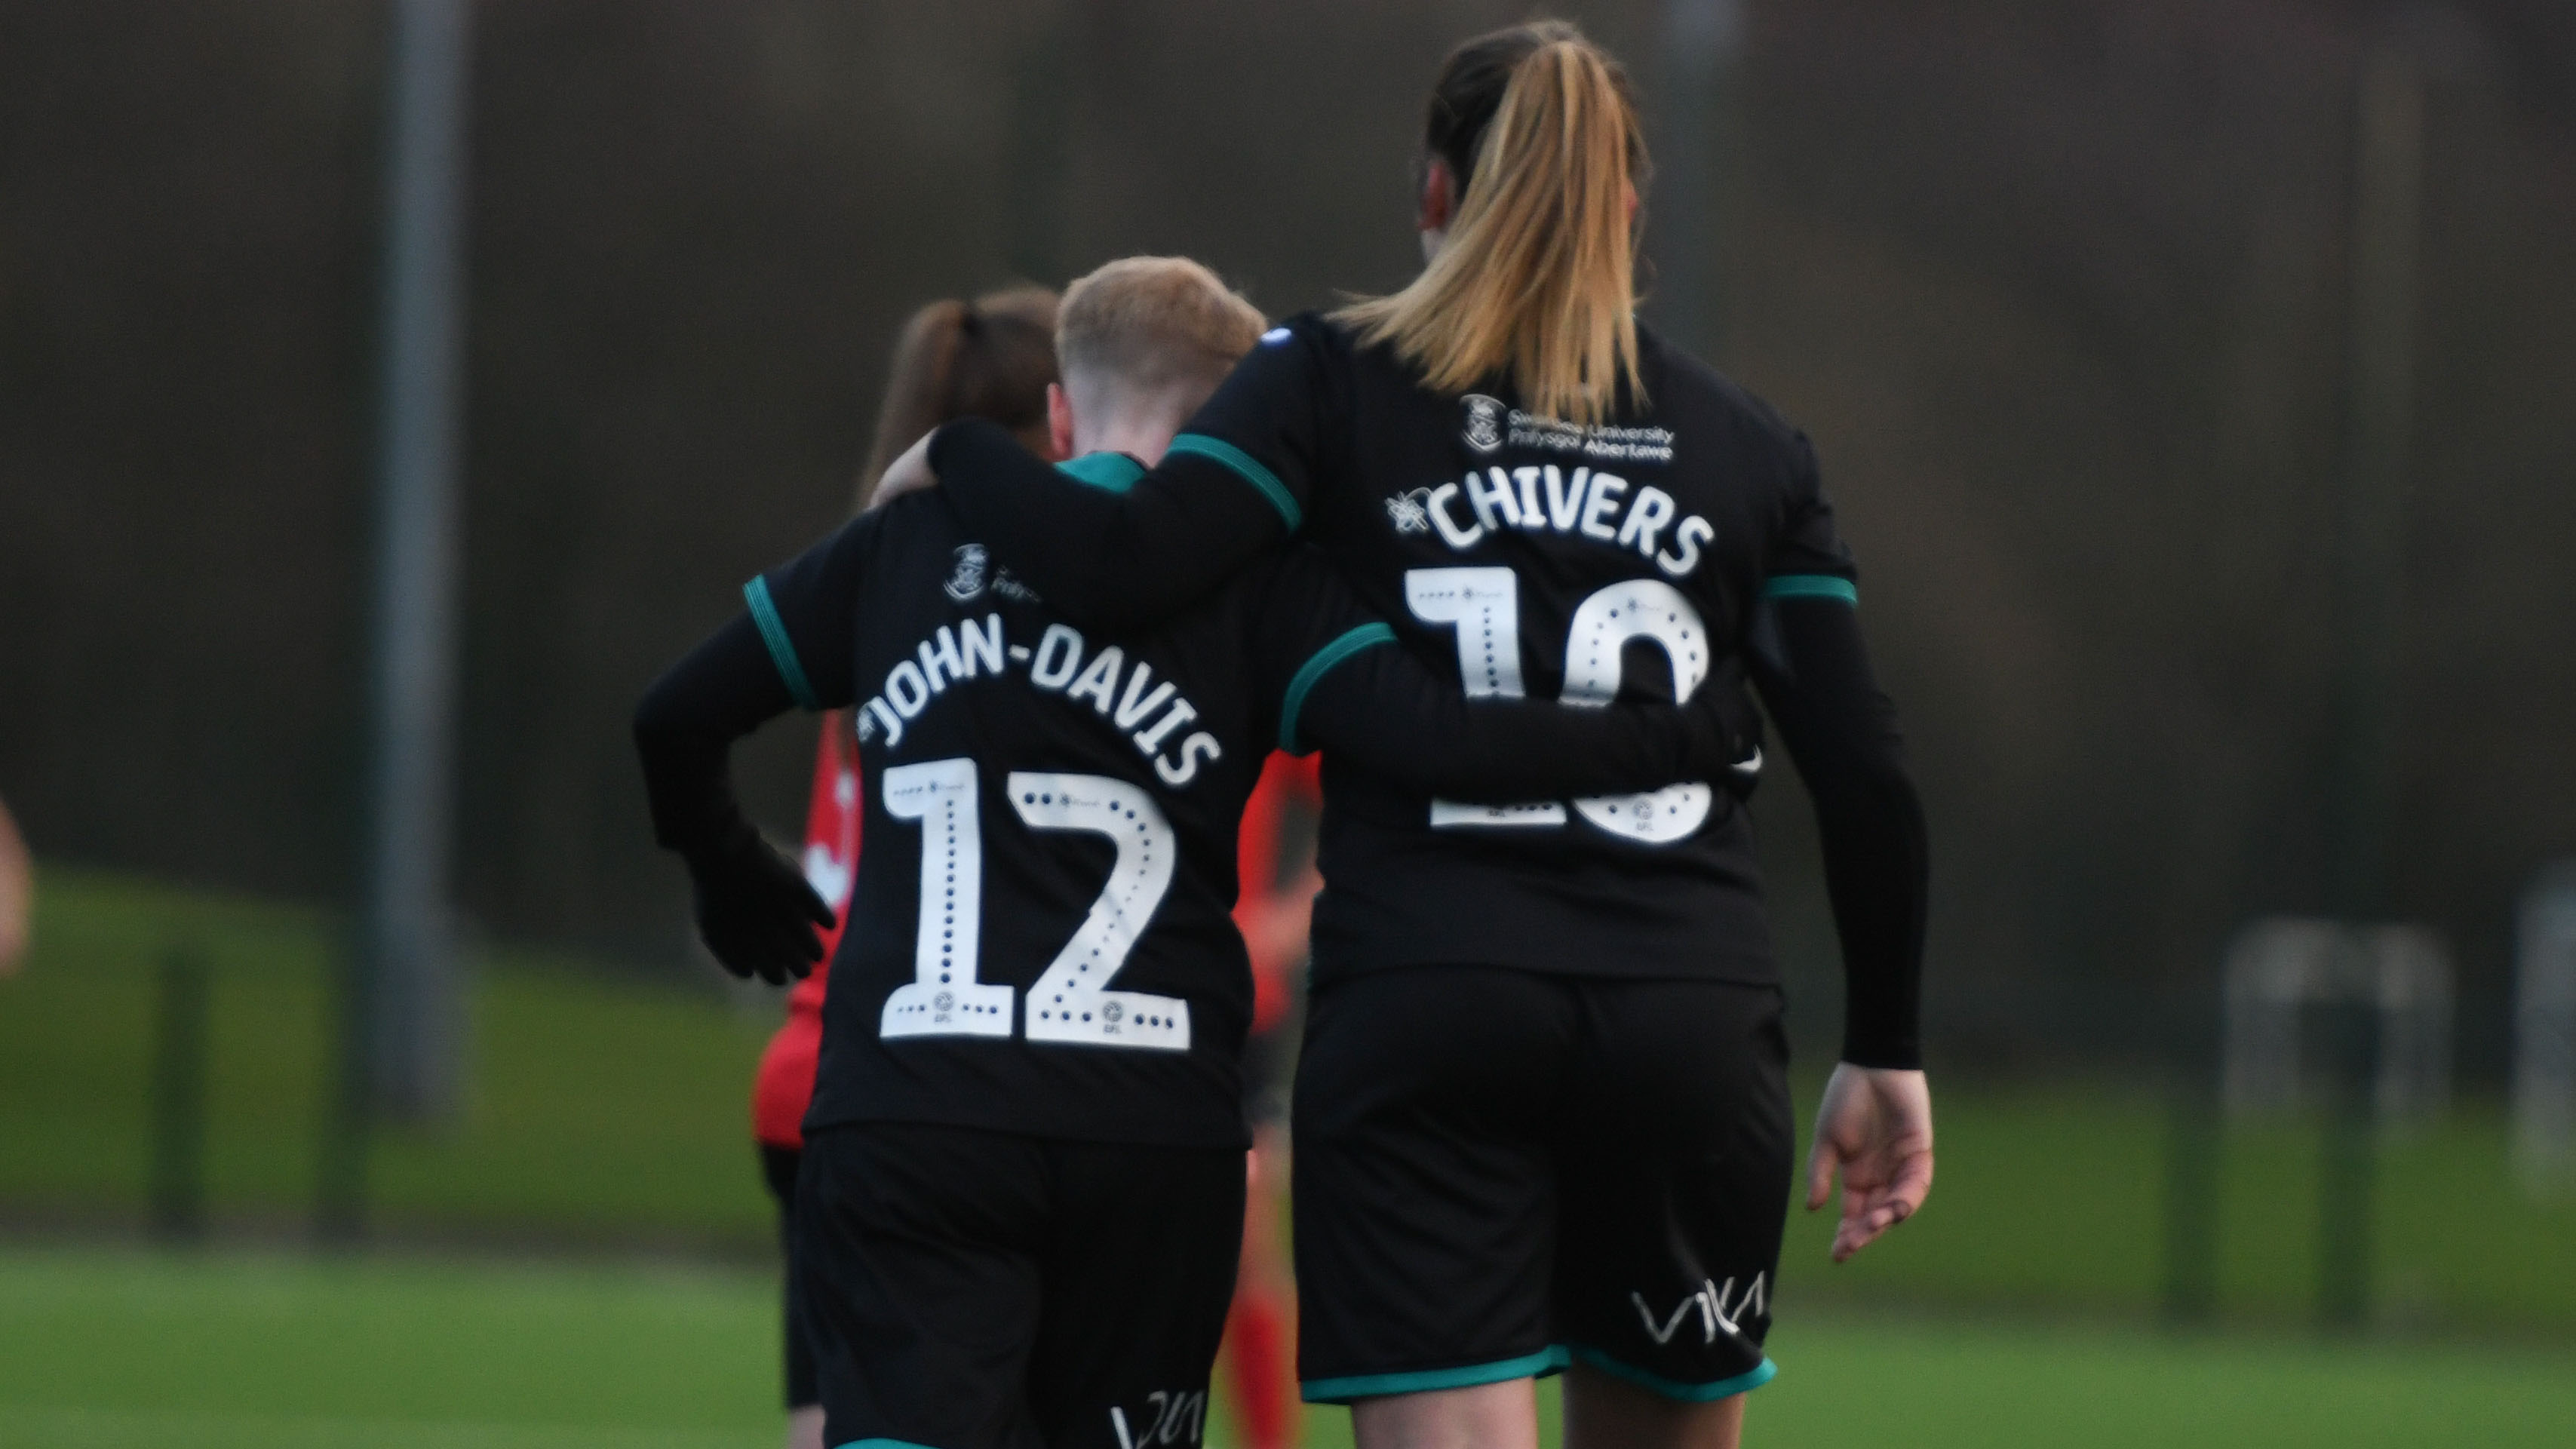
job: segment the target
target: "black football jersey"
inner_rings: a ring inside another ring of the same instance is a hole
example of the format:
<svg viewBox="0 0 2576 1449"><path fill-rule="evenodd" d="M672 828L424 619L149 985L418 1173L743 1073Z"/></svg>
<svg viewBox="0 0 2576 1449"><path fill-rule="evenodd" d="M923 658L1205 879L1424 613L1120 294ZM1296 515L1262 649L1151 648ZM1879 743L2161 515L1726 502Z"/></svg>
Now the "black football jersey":
<svg viewBox="0 0 2576 1449"><path fill-rule="evenodd" d="M935 1121L1099 1140L1224 1145L1242 1140L1236 1061L1253 1002L1244 945L1231 919L1238 821L1301 665L1370 638L1372 621L1322 568L1280 560L1168 630L1108 643L1059 619L965 535L952 510L935 495L893 501L745 589L779 672L809 708L853 707L865 791L862 857L833 974L809 1129L859 1119Z"/></svg>
<svg viewBox="0 0 2576 1449"><path fill-rule="evenodd" d="M1451 397L1428 391L1384 348L1358 347L1339 325L1308 315L1269 332L1174 445L1225 464L1274 505L1291 528L1323 546L1417 657L1454 671L1469 694L1598 701L1624 696L1685 698L1742 647L1765 594L1854 596L1853 573L1806 440L1757 399L1640 328L1640 365L1648 402L1589 429L1526 413L1506 390ZM1418 961L1466 960L1560 971L1774 980L1750 825L1708 781L1680 781L1648 794L1477 807L1425 799L1328 759L1323 854L1327 888L1314 917L1318 974Z"/></svg>

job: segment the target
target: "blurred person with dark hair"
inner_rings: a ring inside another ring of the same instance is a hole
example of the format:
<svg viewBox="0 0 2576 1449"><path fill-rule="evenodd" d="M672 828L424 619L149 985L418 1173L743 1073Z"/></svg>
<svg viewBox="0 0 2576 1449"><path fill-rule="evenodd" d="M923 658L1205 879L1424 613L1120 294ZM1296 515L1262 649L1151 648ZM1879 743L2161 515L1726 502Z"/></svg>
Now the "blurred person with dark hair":
<svg viewBox="0 0 2576 1449"><path fill-rule="evenodd" d="M806 970L834 913L744 818L729 789L729 743L792 705L855 710L867 836L835 965L797 1190L792 1261L832 1443L1123 1448L1201 1439L1209 1371L1232 1296L1247 1192L1239 1060L1254 994L1233 906L1238 820L1269 750L1325 748L1349 766L1470 799L1531 782L1581 793L1721 767L1743 747L1745 720L1709 703L1588 708L1468 698L1415 663L1315 554L1283 551L1160 630L1086 636L990 557L944 496L931 492L874 509L744 590L749 608L653 684L634 721L659 841L688 863L702 935L731 970L776 981ZM1142 474L1263 328L1261 316L1195 262L1131 257L1070 287L1058 322L1063 384L1049 389L1050 436L1079 485L1114 493Z"/></svg>
<svg viewBox="0 0 2576 1449"><path fill-rule="evenodd" d="M966 300L927 303L909 319L894 350L866 462L860 473L853 510L866 508L887 462L941 423L968 416L988 419L1050 458L1046 392L1057 380L1054 341L1055 292L1026 286ZM860 842L861 782L848 712L835 710L824 716L817 747L802 861L808 882L834 912L834 923L821 929L822 964L789 991L786 1020L762 1053L755 1080L752 1120L765 1182L778 1205L781 1247L790 1252L796 1176L803 1146L800 1125L813 1092L830 956L838 940ZM792 1270L786 1279L784 1347L789 1449L822 1449L823 1417Z"/></svg>
<svg viewBox="0 0 2576 1449"><path fill-rule="evenodd" d="M1843 1051L1820 1104L1807 1180L1811 1209L1843 1178L1838 1261L1917 1210L1933 1178L1932 1119L1917 1026L1929 850L1922 814L1857 624L1855 575L1807 439L1761 402L1635 319L1636 210L1648 167L1624 73L1571 25L1549 20L1494 32L1453 51L1433 89L1423 140L1419 221L1427 267L1408 288L1272 330L1150 471L1113 496L1071 485L996 429L953 423L893 469L909 487L935 473L969 527L1071 619L1094 628L1149 626L1300 535L1324 547L1415 653L1487 696L1693 697L1739 660L1757 684L1815 803L1848 984ZM1351 1403L1362 1448L1535 1445L1533 1376L1563 1370L1569 1445L1733 1445L1745 1392L1775 1372L1764 1352L1793 1146L1780 992L1749 821L1707 776L1628 798L1555 799L1535 786L1506 809L1422 799L1328 751L1313 987L1293 1113L1301 1374L1307 1399Z"/></svg>
<svg viewBox="0 0 2576 1449"><path fill-rule="evenodd" d="M29 944L33 903L32 859L4 803L0 803L0 977L15 973Z"/></svg>

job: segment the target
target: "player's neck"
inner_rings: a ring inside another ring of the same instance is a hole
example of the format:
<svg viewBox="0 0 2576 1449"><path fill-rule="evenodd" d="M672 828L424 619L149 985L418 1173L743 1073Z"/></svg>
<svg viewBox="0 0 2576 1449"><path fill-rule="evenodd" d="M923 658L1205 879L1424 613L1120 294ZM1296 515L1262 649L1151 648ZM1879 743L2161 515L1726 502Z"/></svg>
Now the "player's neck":
<svg viewBox="0 0 2576 1449"><path fill-rule="evenodd" d="M1073 440L1075 456L1101 452L1127 453L1149 467L1156 465L1168 449L1175 431L1169 419L1111 416L1094 425L1077 425Z"/></svg>

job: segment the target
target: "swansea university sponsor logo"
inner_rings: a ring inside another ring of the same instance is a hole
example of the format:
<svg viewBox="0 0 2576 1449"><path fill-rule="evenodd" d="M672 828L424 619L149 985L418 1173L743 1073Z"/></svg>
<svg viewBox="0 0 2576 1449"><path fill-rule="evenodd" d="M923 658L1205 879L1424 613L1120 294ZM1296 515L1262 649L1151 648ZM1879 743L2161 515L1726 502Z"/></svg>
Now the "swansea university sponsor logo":
<svg viewBox="0 0 2576 1449"><path fill-rule="evenodd" d="M1506 440L1504 426L1507 409L1497 398L1479 394L1468 394L1462 400L1467 415L1462 435L1467 445L1479 453L1492 453L1502 446Z"/></svg>
<svg viewBox="0 0 2576 1449"><path fill-rule="evenodd" d="M983 545L971 542L957 546L954 551L952 571L942 587L951 600L961 604L969 602L981 594L986 587L989 567L989 554Z"/></svg>
<svg viewBox="0 0 2576 1449"><path fill-rule="evenodd" d="M1467 414L1461 438L1477 454L1491 454L1506 446L1592 461L1670 464L1674 459L1676 436L1672 431L1654 426L1579 425L1513 408L1488 395L1470 394L1461 399Z"/></svg>

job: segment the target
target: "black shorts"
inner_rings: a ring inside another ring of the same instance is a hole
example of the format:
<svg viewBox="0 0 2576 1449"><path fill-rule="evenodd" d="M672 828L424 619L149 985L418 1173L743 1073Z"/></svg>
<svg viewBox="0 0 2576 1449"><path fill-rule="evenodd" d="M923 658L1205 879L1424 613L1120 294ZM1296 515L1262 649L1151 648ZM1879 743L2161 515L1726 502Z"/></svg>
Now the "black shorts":
<svg viewBox="0 0 2576 1449"><path fill-rule="evenodd" d="M801 1151L764 1142L758 1145L765 1183L777 1204L781 1253L789 1266L784 1278L783 1307L784 1386L786 1407L792 1410L819 1403L813 1350L802 1320L800 1283L793 1269L794 1208Z"/></svg>
<svg viewBox="0 0 2576 1449"><path fill-rule="evenodd" d="M1788 1193L1793 1132L1785 1079L1787 1052L1778 987L1548 975L1504 967L1428 966L1364 972L1316 993L1295 1090L1293 1194L1303 1390L1308 1401L1336 1402L1549 1374L1576 1360L1676 1399L1706 1402L1760 1385L1774 1370L1763 1352Z"/></svg>
<svg viewBox="0 0 2576 1449"><path fill-rule="evenodd" d="M1198 1444L1204 1433L1208 1380L1232 1294L1243 1220L1246 1170L1242 1150L1093 1144L923 1123L862 1123L810 1133L800 1185L795 1266L803 1280L830 1445L886 1442L957 1449Z"/></svg>

